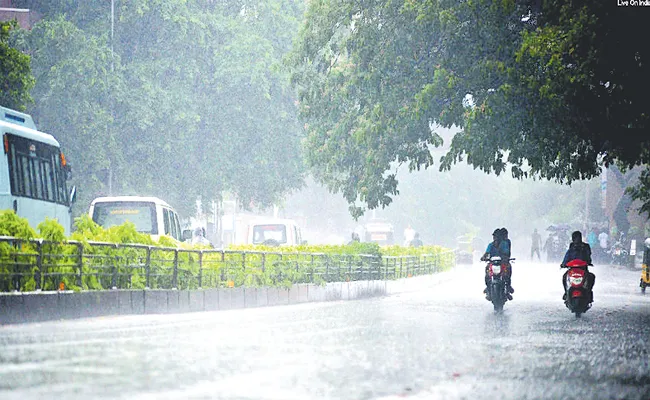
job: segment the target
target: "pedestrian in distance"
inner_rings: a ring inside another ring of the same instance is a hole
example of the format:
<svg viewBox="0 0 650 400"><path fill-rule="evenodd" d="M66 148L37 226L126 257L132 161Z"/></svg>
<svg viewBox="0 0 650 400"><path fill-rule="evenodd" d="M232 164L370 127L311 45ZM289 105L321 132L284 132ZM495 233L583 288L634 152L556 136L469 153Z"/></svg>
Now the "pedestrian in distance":
<svg viewBox="0 0 650 400"><path fill-rule="evenodd" d="M609 247L609 236L605 230L604 230L599 234L598 238L600 251L599 252L600 257L599 258L599 262L604 263L607 259Z"/></svg>
<svg viewBox="0 0 650 400"><path fill-rule="evenodd" d="M538 233L537 228L535 228L532 234L531 253L531 262L533 259L533 257L536 252L539 260L537 261L541 261L540 251L541 243L542 239L540 234Z"/></svg>
<svg viewBox="0 0 650 400"><path fill-rule="evenodd" d="M348 245L355 243L359 243L360 241L360 237L358 233L354 232L352 232L351 236L351 240L352 241L348 242Z"/></svg>
<svg viewBox="0 0 650 400"><path fill-rule="evenodd" d="M414 241L414 239L416 232L411 226L410 223L404 231L404 246L408 246L413 239Z"/></svg>
<svg viewBox="0 0 650 400"><path fill-rule="evenodd" d="M414 236L413 240L410 241L409 246L412 247L420 247L424 244L423 243L420 239L420 236L418 232L417 231L414 235Z"/></svg>

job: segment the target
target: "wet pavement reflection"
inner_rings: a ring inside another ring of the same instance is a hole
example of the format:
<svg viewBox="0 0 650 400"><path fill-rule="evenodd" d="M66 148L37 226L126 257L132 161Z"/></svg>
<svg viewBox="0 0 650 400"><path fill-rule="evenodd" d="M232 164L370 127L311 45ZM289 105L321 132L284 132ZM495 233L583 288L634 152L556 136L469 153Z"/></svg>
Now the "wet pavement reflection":
<svg viewBox="0 0 650 400"><path fill-rule="evenodd" d="M431 398L450 399L537 398L650 399L649 343L650 339L650 297L639 294L638 272L601 266L592 268L598 277L593 308L578 320L563 306L559 267L546 264L516 263L513 277L514 301L506 303L504 312L496 315L482 294L482 265L460 266L453 271L430 277L411 279L401 292L385 297L362 300L187 314L109 317L0 327L0 399L86 398L173 399L363 399Z"/></svg>

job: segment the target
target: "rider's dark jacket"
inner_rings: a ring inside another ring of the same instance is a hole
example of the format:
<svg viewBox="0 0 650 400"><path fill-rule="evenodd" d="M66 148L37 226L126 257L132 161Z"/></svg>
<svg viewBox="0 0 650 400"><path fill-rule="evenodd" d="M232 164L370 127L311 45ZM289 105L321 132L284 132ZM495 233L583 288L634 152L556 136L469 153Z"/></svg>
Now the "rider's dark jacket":
<svg viewBox="0 0 650 400"><path fill-rule="evenodd" d="M591 249L588 243L580 242L572 242L569 247L568 251L567 251L563 260L562 265L566 265L566 263L570 261L575 259L579 259L584 261L590 264L592 263L591 254Z"/></svg>

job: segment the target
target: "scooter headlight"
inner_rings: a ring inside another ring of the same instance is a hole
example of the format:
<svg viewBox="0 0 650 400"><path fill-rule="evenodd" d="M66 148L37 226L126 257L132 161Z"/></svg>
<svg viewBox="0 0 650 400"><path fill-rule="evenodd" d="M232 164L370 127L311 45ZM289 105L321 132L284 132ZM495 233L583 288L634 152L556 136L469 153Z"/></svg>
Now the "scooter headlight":
<svg viewBox="0 0 650 400"><path fill-rule="evenodd" d="M501 273L501 266L497 264L493 264L492 267L492 273L495 275L497 275Z"/></svg>

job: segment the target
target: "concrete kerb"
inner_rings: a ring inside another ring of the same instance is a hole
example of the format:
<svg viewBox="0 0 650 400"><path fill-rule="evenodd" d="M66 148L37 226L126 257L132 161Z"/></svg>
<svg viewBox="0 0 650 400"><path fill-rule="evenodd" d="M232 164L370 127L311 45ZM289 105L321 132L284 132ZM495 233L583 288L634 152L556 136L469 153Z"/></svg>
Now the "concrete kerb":
<svg viewBox="0 0 650 400"><path fill-rule="evenodd" d="M96 291L76 293L59 293L59 302L70 299L75 299L70 303L77 308L81 318L101 316L102 315L115 315L119 314L119 298L118 291L110 290L112 291Z"/></svg>
<svg viewBox="0 0 650 400"><path fill-rule="evenodd" d="M74 293L60 292L56 292L56 309L52 311L52 319L73 319L92 316L87 314L85 309L88 307L87 299L92 292L80 293L76 296L71 295ZM50 296L46 294L46 298L42 296L37 299L41 300L46 299Z"/></svg>
<svg viewBox="0 0 650 400"><path fill-rule="evenodd" d="M215 311L220 309L219 304L219 289L207 289L203 291L204 297L204 304L203 311Z"/></svg>
<svg viewBox="0 0 650 400"><path fill-rule="evenodd" d="M133 306L132 297L133 293L130 291L117 291L118 305L118 313L121 315L128 315L133 313Z"/></svg>
<svg viewBox="0 0 650 400"><path fill-rule="evenodd" d="M131 297L130 295L131 301L131 314L145 314L146 294L147 290L137 290L135 291L130 291Z"/></svg>
<svg viewBox="0 0 650 400"><path fill-rule="evenodd" d="M295 304L304 303L309 301L309 291L308 286L310 285L304 284L293 284L289 290L289 304Z"/></svg>
<svg viewBox="0 0 650 400"><path fill-rule="evenodd" d="M344 282L340 284L341 286L341 300L349 300L351 299L350 294L350 282Z"/></svg>
<svg viewBox="0 0 650 400"><path fill-rule="evenodd" d="M238 287L229 289L231 292L231 308L235 309L246 308L245 293L245 287Z"/></svg>
<svg viewBox="0 0 650 400"><path fill-rule="evenodd" d="M44 321L50 319L56 319L61 318L60 310L58 307L58 293L54 292L42 292L34 295L23 295L24 316L29 315L33 321Z"/></svg>
<svg viewBox="0 0 650 400"><path fill-rule="evenodd" d="M281 305L285 305L290 304L289 301L289 289L285 288L278 288L278 304Z"/></svg>
<svg viewBox="0 0 650 400"><path fill-rule="evenodd" d="M177 290L170 290L168 291L167 292L167 307L166 312L169 313L176 313L180 312L180 292Z"/></svg>
<svg viewBox="0 0 650 400"><path fill-rule="evenodd" d="M167 313L168 309L168 290L145 290L144 293L144 314L160 314Z"/></svg>
<svg viewBox="0 0 650 400"><path fill-rule="evenodd" d="M261 288L257 288L256 299L257 303L257 307L262 307L267 306L269 305L268 296L268 292L269 288L265 287L259 287Z"/></svg>
<svg viewBox="0 0 650 400"><path fill-rule="evenodd" d="M279 288L275 287L269 287L267 290L267 303L269 306L273 306L280 305L279 294Z"/></svg>
<svg viewBox="0 0 650 400"><path fill-rule="evenodd" d="M325 301L333 301L344 300L343 293L343 286L346 285L346 297L347 295L347 283L337 282L331 282L326 284L325 289Z"/></svg>
<svg viewBox="0 0 650 400"><path fill-rule="evenodd" d="M288 288L267 287L257 288L231 288L188 290L120 290L81 292L45 292L0 294L0 324L32 322L61 319L68 319L110 315L179 313L199 311L213 311L237 308L295 304L307 302L348 300L420 289L430 283L438 281L429 276L424 276L390 281L371 281L331 282L324 285L304 284L296 284Z"/></svg>
<svg viewBox="0 0 650 400"><path fill-rule="evenodd" d="M0 324L9 323L18 323L22 321L22 313L24 309L24 296L20 295L6 295L4 296L0 296L0 313L3 315L0 315Z"/></svg>
<svg viewBox="0 0 650 400"><path fill-rule="evenodd" d="M221 288L217 290L218 292L218 309L221 310L228 310L232 308L231 296L232 296L230 289L225 288Z"/></svg>
<svg viewBox="0 0 650 400"><path fill-rule="evenodd" d="M206 291L202 290L196 291L189 291L189 312L200 311L205 311L205 297Z"/></svg>
<svg viewBox="0 0 650 400"><path fill-rule="evenodd" d="M326 290L325 286L315 285L307 285L307 302L317 302L326 301Z"/></svg>

